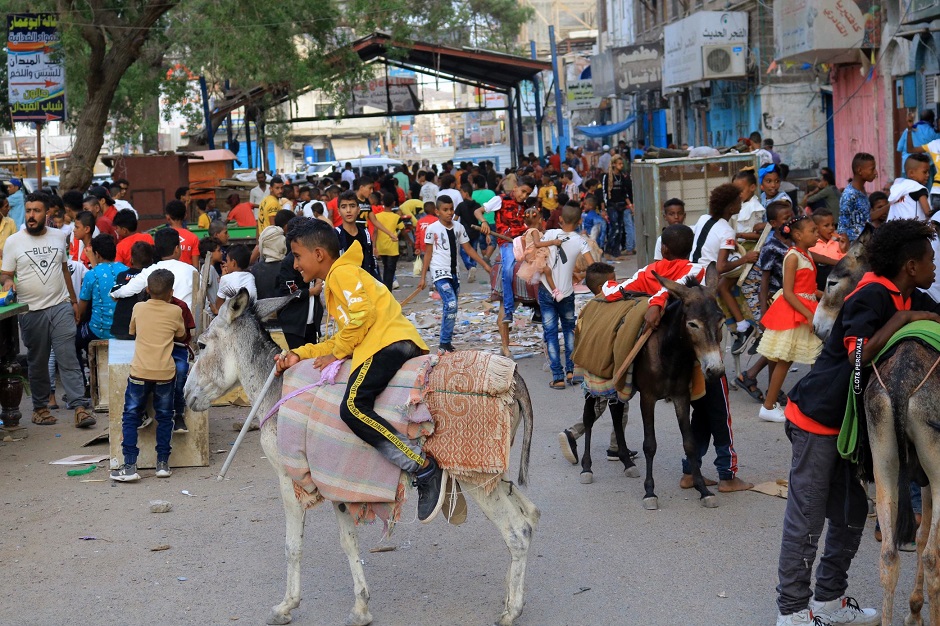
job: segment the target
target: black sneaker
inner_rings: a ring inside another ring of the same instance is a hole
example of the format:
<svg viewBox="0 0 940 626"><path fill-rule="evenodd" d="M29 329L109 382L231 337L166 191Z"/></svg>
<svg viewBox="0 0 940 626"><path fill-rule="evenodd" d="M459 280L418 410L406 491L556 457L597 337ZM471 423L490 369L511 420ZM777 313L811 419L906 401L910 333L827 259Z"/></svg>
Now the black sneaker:
<svg viewBox="0 0 940 626"><path fill-rule="evenodd" d="M169 466L168 461L159 461L156 463L156 467L155 476L162 478L167 478L172 475L172 471Z"/></svg>
<svg viewBox="0 0 940 626"><path fill-rule="evenodd" d="M608 461L619 461L619 452L613 448L609 448L606 453ZM635 459L639 456L639 452L627 448L627 454L630 459Z"/></svg>
<svg viewBox="0 0 940 626"><path fill-rule="evenodd" d="M431 464L430 466L421 470L415 475L414 484L418 492L418 519L423 523L429 523L440 510L443 504L445 494L444 487L446 483L446 473L433 459L429 459Z"/></svg>
<svg viewBox="0 0 940 626"><path fill-rule="evenodd" d="M557 435L563 457L573 465L577 464L578 458L577 441L568 429L566 429Z"/></svg>
<svg viewBox="0 0 940 626"><path fill-rule="evenodd" d="M185 419L183 415L176 415L173 419L174 424L173 433L187 433L189 432L186 426Z"/></svg>
<svg viewBox="0 0 940 626"><path fill-rule="evenodd" d="M110 479L121 482L135 482L140 480L140 476L137 472L136 464L125 464L121 467L110 472Z"/></svg>
<svg viewBox="0 0 940 626"><path fill-rule="evenodd" d="M451 343L443 343L439 344L438 353L439 356L448 353L452 353L456 351Z"/></svg>
<svg viewBox="0 0 940 626"><path fill-rule="evenodd" d="M748 355L754 356L758 354L758 348L762 334L762 332L758 332L755 337L747 351Z"/></svg>
<svg viewBox="0 0 940 626"><path fill-rule="evenodd" d="M142 419L140 424L137 429L140 430L145 429L153 423L153 417L147 414L145 414Z"/></svg>
<svg viewBox="0 0 940 626"><path fill-rule="evenodd" d="M732 345L731 350L732 354L738 355L744 352L748 345L748 342L754 337L755 331L755 327L751 325L744 331L734 333L735 339Z"/></svg>

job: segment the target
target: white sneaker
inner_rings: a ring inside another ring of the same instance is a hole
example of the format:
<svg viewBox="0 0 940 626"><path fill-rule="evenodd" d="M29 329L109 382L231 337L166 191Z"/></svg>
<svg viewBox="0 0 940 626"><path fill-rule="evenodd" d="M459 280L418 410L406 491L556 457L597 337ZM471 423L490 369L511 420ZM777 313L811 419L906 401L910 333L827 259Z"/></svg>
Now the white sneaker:
<svg viewBox="0 0 940 626"><path fill-rule="evenodd" d="M475 282L476 274L476 269L478 269L474 266L469 269L467 279L468 283L472 283Z"/></svg>
<svg viewBox="0 0 940 626"><path fill-rule="evenodd" d="M875 626L881 624L881 615L879 610L872 608L861 608L854 598L845 596L841 598L826 602L812 601L810 607L813 614L825 624L829 626L844 624L850 624L854 626Z"/></svg>
<svg viewBox="0 0 940 626"><path fill-rule="evenodd" d="M397 279L394 279L393 282L393 289L396 290L400 288L399 281L398 283Z"/></svg>
<svg viewBox="0 0 940 626"><path fill-rule="evenodd" d="M772 409L768 409L763 406L761 406L759 413L759 418L765 421L778 423L782 423L786 421L784 411L776 402Z"/></svg>
<svg viewBox="0 0 940 626"><path fill-rule="evenodd" d="M826 626L826 624L816 617L810 609L804 609L802 611L788 615L778 615L776 626Z"/></svg>

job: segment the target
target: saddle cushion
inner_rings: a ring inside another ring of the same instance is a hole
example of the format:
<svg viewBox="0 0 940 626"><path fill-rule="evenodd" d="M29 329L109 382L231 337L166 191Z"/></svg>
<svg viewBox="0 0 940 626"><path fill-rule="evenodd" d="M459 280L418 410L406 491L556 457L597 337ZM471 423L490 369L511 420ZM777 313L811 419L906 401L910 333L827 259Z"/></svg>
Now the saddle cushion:
<svg viewBox="0 0 940 626"><path fill-rule="evenodd" d="M575 347L572 357L575 364L598 379L609 380L629 353L636 341L648 306L649 297L641 297L609 302L601 298L595 298L586 303L579 316L575 331ZM622 390L627 381L615 381L618 390Z"/></svg>
<svg viewBox="0 0 940 626"><path fill-rule="evenodd" d="M339 417L338 408L343 399L351 368L350 361L342 364L333 384L314 386L281 404L278 414L278 448L288 475L308 493L318 492L327 500L350 503L369 503L396 502L401 470L352 432ZM425 356L409 360L395 376L376 402L376 410L400 432L413 439L432 430L428 408L420 402L431 357ZM320 373L313 365L313 360L304 360L284 373L283 393L286 397L319 381Z"/></svg>

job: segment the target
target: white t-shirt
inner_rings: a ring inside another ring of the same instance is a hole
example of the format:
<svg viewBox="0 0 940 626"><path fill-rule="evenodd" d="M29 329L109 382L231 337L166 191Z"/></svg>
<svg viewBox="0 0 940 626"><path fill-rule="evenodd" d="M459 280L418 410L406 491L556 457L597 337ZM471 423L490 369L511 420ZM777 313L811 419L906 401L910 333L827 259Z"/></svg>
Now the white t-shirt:
<svg viewBox="0 0 940 626"><path fill-rule="evenodd" d="M654 261L662 260L663 256L661 251L662 243L662 239L661 234L657 239L655 244L654 255Z"/></svg>
<svg viewBox="0 0 940 626"><path fill-rule="evenodd" d="M427 227L425 235L425 245L433 245L433 251L429 266L430 279L432 283L442 279L454 278L459 255L458 248L464 243L469 243L469 238L463 225L455 221L450 229L446 227L438 220Z"/></svg>
<svg viewBox="0 0 940 626"><path fill-rule="evenodd" d="M925 215L919 202L913 198L911 194L926 196L927 188L911 179L897 178L891 186L888 200L890 207L886 221L902 219L909 219L926 220L927 216Z"/></svg>
<svg viewBox="0 0 940 626"><path fill-rule="evenodd" d="M114 199L115 206L118 211L127 209L133 212L135 216L139 216L137 212L134 208L128 201L120 199Z"/></svg>
<svg viewBox="0 0 940 626"><path fill-rule="evenodd" d="M736 233L748 233L753 232L756 225L765 221L766 210L755 193L747 202L742 203L741 211L734 217Z"/></svg>
<svg viewBox="0 0 940 626"><path fill-rule="evenodd" d="M67 263L76 297L80 294L84 277L88 270L82 262L69 259Z"/></svg>
<svg viewBox="0 0 940 626"><path fill-rule="evenodd" d="M740 256L734 253L736 249L736 233L727 220L720 218L712 226L702 247L700 258L692 261L706 266L713 261L717 263L719 251L724 249L732 251L727 260L736 260ZM711 217L707 214L700 217L694 228L693 255L698 246L699 235Z"/></svg>
<svg viewBox="0 0 940 626"><path fill-rule="evenodd" d="M439 194L439 187L433 183L427 182L421 187L420 194L420 199L424 202L436 202Z"/></svg>
<svg viewBox="0 0 940 626"><path fill-rule="evenodd" d="M259 186L252 188L249 195L249 203L256 205L260 205L261 201L268 195L269 191L269 186L266 185L265 189L263 189Z"/></svg>
<svg viewBox="0 0 940 626"><path fill-rule="evenodd" d="M328 211L324 202L311 200L300 205L301 215L304 217L312 218L317 217L313 210L314 205L318 204L322 206L321 215L327 215Z"/></svg>
<svg viewBox="0 0 940 626"><path fill-rule="evenodd" d="M354 183L356 176L354 170L351 169L347 170L344 169L341 174L341 180L346 181L349 183L351 190Z"/></svg>
<svg viewBox="0 0 940 626"><path fill-rule="evenodd" d="M455 208L464 201L459 191L455 189L443 189L439 191L438 196L446 195L452 199Z"/></svg>
<svg viewBox="0 0 940 626"><path fill-rule="evenodd" d="M257 299L256 283L254 275L247 271L236 271L222 276L219 282L217 295L227 300L237 295L241 288L246 288L252 301Z"/></svg>
<svg viewBox="0 0 940 626"><path fill-rule="evenodd" d="M67 261L68 253L65 233L58 229L46 228L45 233L36 237L24 230L10 235L5 242L2 263L2 271L14 273L16 280L16 289L18 300L28 305L31 310L43 310L70 300L62 265Z"/></svg>
<svg viewBox="0 0 940 626"><path fill-rule="evenodd" d="M573 294L573 275L577 258L582 254L590 253L590 248L586 239L576 232L566 232L561 229L550 229L543 234L542 241L548 241L558 239L562 241L561 245L555 248L556 253L550 256L552 277L556 287L565 298ZM540 282L549 290L547 279L543 276Z"/></svg>
<svg viewBox="0 0 940 626"><path fill-rule="evenodd" d="M144 269L126 284L111 292L111 297L117 299L135 296L143 291L147 286L147 279L152 272L157 269L167 269L174 275L173 296L185 302L192 312L193 308L193 286L199 284L199 277L197 271L192 265L173 259L166 259Z"/></svg>
<svg viewBox="0 0 940 626"><path fill-rule="evenodd" d="M930 156L933 162L934 166L940 169L940 139L935 139L922 146L922 148L928 151L928 156ZM935 179L930 192L931 195L940 194L940 181Z"/></svg>

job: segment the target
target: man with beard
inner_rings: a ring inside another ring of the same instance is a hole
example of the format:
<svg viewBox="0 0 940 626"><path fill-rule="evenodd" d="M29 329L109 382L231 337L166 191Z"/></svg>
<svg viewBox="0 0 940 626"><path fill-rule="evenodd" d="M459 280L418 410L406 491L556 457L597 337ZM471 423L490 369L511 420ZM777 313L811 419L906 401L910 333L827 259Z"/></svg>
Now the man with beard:
<svg viewBox="0 0 940 626"><path fill-rule="evenodd" d="M25 199L25 229L10 236L5 243L0 278L3 290L16 290L19 301L29 306L29 311L21 316L20 322L23 340L27 350L29 381L33 406L32 423L40 425L55 424L57 420L49 411L50 383L48 368L50 349L55 350L67 406L73 410L76 428L87 428L95 425L96 421L89 411L89 400L85 395L83 378L74 346L76 327L79 317L77 301L67 263L66 235L61 230L46 228L50 199L45 193L31 193Z"/></svg>

